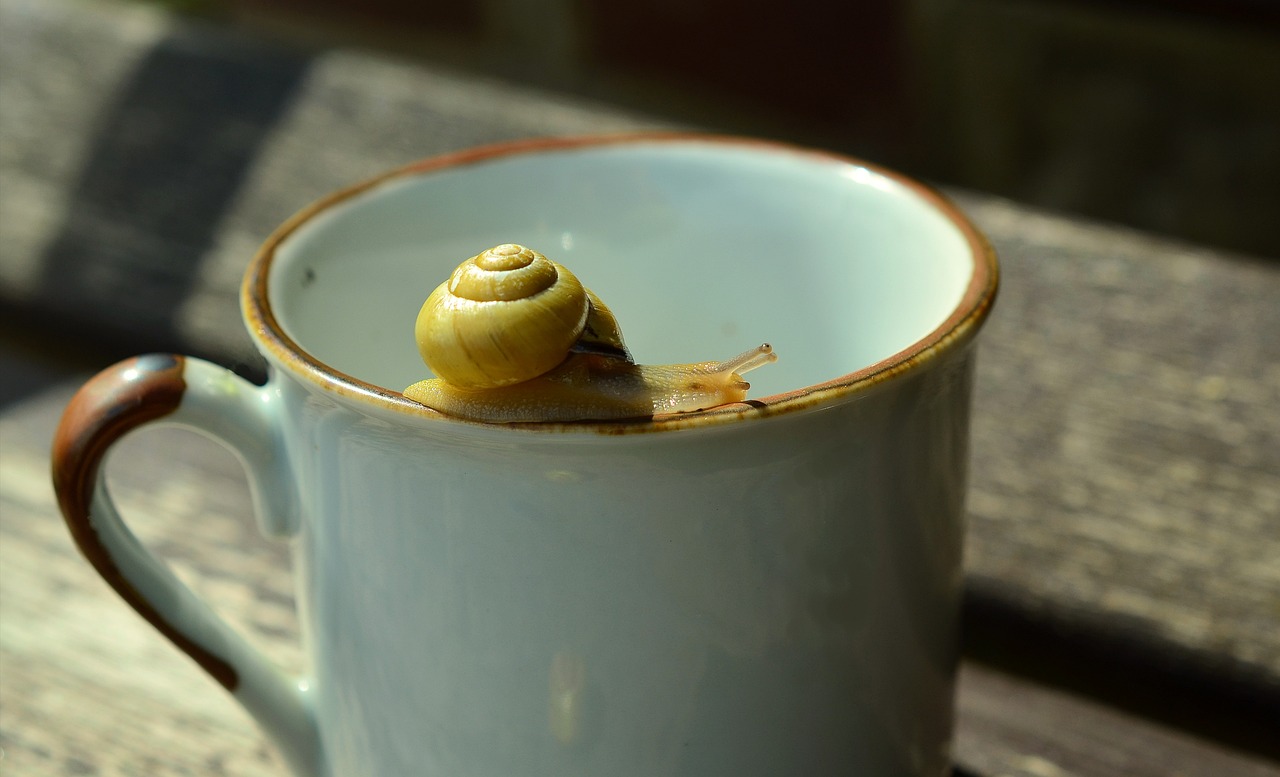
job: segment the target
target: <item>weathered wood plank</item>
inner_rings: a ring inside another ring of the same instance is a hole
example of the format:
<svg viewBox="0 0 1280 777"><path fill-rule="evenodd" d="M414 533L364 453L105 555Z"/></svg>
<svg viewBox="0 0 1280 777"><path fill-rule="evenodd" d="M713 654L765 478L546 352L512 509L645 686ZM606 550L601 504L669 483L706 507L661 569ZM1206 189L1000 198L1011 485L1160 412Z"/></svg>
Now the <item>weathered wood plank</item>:
<svg viewBox="0 0 1280 777"><path fill-rule="evenodd" d="M0 421L0 658L0 740L6 773L34 776L74 774L284 776L283 763L233 700L122 603L78 554L54 507L46 462L57 405L70 398L70 386L10 408ZM170 562L176 572L286 667L301 668L288 562L282 547L261 540L246 513L248 492L231 454L190 433L157 431L123 443L112 468L112 485L135 531Z"/></svg>
<svg viewBox="0 0 1280 777"><path fill-rule="evenodd" d="M1071 694L1041 686L971 663L962 669L958 698L958 731L955 756L963 768L975 774L1010 777L1278 777L1280 765L1235 752Z"/></svg>
<svg viewBox="0 0 1280 777"><path fill-rule="evenodd" d="M1113 639L1141 641L1150 650L1149 667L1177 658L1173 672L1216 673L1280 699L1280 412L1280 292L1280 274L1274 265L1166 241L1124 230L1054 218L993 200L964 200L1001 250L1005 284L982 349L974 428L974 459L968 556L976 596L991 591L1006 605L1058 624L1086 623Z"/></svg>

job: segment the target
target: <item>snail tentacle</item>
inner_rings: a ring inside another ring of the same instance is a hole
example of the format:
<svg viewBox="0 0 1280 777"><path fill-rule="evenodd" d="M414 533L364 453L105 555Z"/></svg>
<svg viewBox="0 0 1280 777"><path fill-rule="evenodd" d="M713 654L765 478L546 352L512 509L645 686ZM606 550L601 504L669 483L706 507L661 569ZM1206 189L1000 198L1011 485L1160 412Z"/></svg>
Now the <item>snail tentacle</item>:
<svg viewBox="0 0 1280 777"><path fill-rule="evenodd" d="M727 372L741 374L758 368L767 364L775 362L778 358L770 344L766 343L745 352L733 358L716 364L715 372Z"/></svg>

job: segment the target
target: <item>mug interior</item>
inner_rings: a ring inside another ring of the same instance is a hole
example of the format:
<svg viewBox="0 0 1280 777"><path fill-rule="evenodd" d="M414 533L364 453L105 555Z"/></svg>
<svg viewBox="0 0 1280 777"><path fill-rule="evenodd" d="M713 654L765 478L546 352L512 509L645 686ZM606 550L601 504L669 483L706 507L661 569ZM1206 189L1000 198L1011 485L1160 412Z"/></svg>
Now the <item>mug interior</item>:
<svg viewBox="0 0 1280 777"><path fill-rule="evenodd" d="M676 363L726 359L766 341L774 346L780 360L748 375L756 399L834 380L894 356L930 335L957 312L973 282L980 256L971 227L920 186L853 161L762 144L656 139L541 147L523 152L473 156L457 164L396 174L320 208L277 243L267 276L268 304L281 329L309 356L344 374L394 392L431 375L418 355L412 329L423 299L463 260L493 245L510 242L526 245L567 266L613 310L637 362Z"/></svg>

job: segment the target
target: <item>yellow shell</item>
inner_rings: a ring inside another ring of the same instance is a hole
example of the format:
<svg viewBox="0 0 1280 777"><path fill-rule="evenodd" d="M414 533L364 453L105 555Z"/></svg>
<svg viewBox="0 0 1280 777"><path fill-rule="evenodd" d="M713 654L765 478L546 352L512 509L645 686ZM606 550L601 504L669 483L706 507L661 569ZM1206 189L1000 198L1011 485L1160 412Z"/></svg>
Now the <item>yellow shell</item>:
<svg viewBox="0 0 1280 777"><path fill-rule="evenodd" d="M423 360L438 377L454 386L470 389L487 389L519 383L544 374L562 362L583 331L591 305L587 291L571 272L537 252L517 244L501 244L469 259L454 271L449 279L430 294L419 313L414 331Z"/></svg>

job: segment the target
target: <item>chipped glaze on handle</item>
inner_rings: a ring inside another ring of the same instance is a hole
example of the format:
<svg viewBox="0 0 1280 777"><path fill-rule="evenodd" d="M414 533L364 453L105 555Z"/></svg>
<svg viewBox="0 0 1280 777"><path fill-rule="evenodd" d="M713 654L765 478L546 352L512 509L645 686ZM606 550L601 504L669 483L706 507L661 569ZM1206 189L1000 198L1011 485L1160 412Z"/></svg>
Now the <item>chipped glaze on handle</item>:
<svg viewBox="0 0 1280 777"><path fill-rule="evenodd" d="M132 358L100 372L79 390L65 411L53 442L53 484L62 513L77 547L108 584L147 621L227 689L267 731L297 775L320 774L319 740L309 701L300 683L289 681L186 586L134 536L120 516L108 492L101 466L113 445L130 431L158 421L193 428L227 445L247 467L261 528L269 535L290 535L297 522L290 480L280 468L283 458L271 418L276 396L270 387L260 388L213 364L182 356L155 354Z"/></svg>

